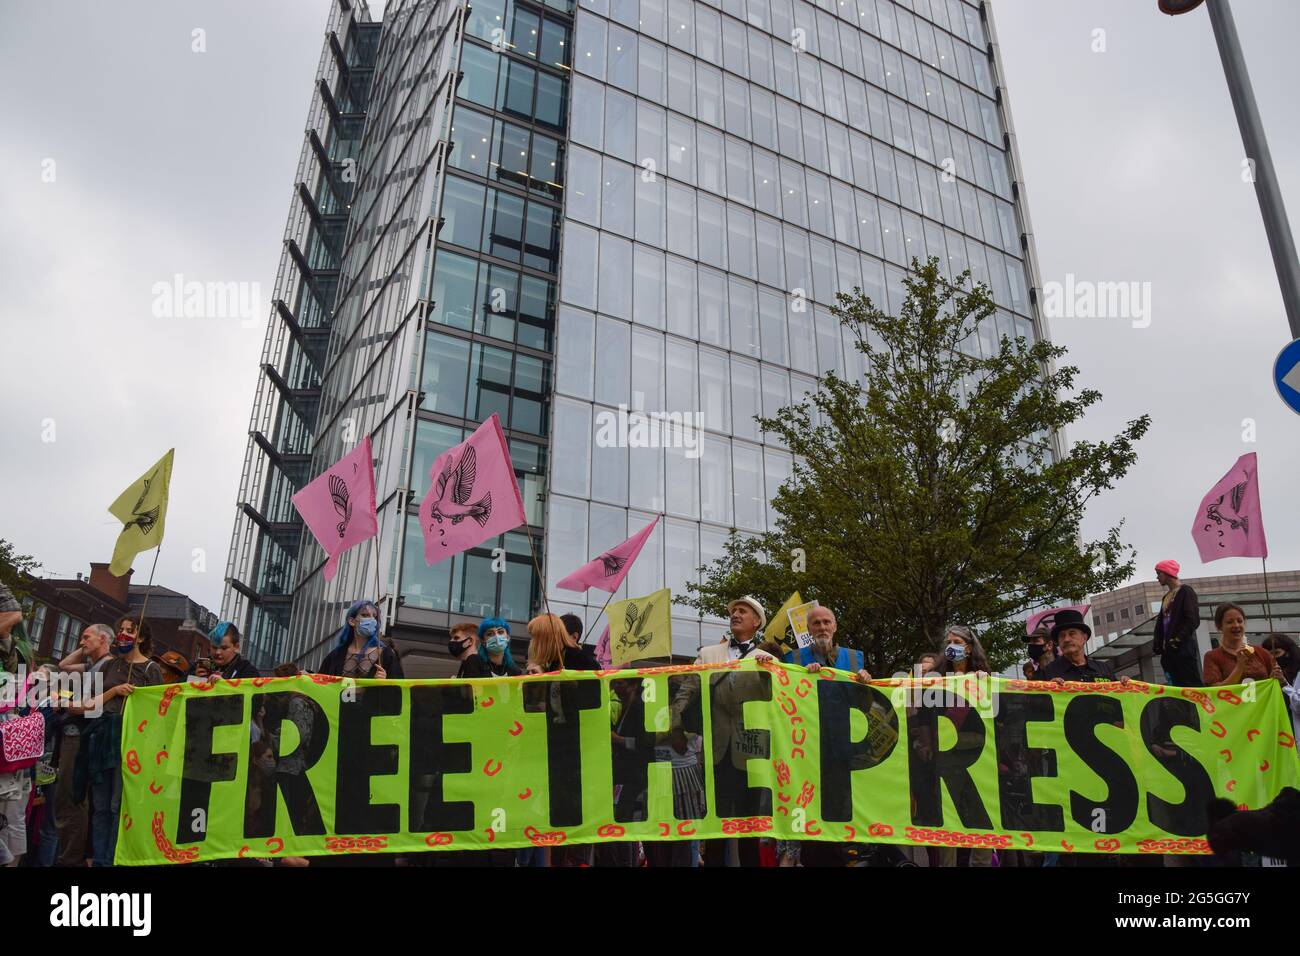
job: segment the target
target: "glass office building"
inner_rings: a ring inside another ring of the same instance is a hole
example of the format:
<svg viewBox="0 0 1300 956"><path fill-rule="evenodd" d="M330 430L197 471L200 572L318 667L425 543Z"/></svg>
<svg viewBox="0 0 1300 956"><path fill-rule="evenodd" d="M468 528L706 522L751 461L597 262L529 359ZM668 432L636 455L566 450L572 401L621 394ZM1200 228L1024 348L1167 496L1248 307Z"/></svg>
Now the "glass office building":
<svg viewBox="0 0 1300 956"><path fill-rule="evenodd" d="M558 591L556 580L660 515L664 516L617 597L684 585L720 553L730 531L763 532L772 518L769 501L792 467L790 452L753 422L811 391L824 369L860 377L863 363L829 311L836 292L860 287L885 309L899 306L902 271L912 257L937 256L951 275L968 268L993 291L998 316L974 347L993 350L997 333L1041 337L1032 244L988 5L956 0L495 0L389 3L378 25L361 5L335 0L295 191L228 567L226 613L244 624L263 657L317 662L350 601L379 592L389 631L422 673L446 673L437 656L449 625L496 612L520 626L543 604L527 536L539 553L550 609L576 612L594 629L606 594ZM505 426L530 523L453 560L426 567L416 512L432 460L495 411ZM287 496L368 434L374 436L381 533L346 555L335 582L323 582L321 550L296 520ZM674 651L684 655L719 637L725 625L681 609L673 624ZM673 413L675 425L646 435L623 425L638 414Z"/></svg>

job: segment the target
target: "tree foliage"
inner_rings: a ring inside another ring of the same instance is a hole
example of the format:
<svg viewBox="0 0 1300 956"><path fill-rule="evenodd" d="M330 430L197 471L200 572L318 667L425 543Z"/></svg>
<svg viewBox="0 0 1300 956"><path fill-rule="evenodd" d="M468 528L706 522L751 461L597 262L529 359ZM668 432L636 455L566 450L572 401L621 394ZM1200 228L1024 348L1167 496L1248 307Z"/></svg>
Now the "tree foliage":
<svg viewBox="0 0 1300 956"><path fill-rule="evenodd" d="M839 620L839 642L862 649L873 674L908 669L920 652L936 648L947 623L975 626L994 668L1006 667L1023 655L1023 618L1035 609L1113 588L1133 574L1133 552L1121 542L1119 525L1094 542L1081 540L1080 525L1088 502L1122 478L1136 460L1135 444L1149 427L1149 415L1132 420L1110 442L1077 442L1066 452L1059 435L1102 398L1095 389L1076 390L1077 367L1056 365L1067 351L1048 342L998 336L996 354L980 356L979 329L994 320L994 305L984 285L971 286L969 271L949 282L933 258L923 265L914 260L905 280L906 297L897 317L884 312L860 291L840 295L834 313L857 345L849 366L857 381L828 371L806 399L758 422L765 432L777 434L796 456L793 473L774 498L775 528L757 537L732 534L722 555L678 603L721 614L728 599L749 593L775 609L793 590L833 608Z"/></svg>

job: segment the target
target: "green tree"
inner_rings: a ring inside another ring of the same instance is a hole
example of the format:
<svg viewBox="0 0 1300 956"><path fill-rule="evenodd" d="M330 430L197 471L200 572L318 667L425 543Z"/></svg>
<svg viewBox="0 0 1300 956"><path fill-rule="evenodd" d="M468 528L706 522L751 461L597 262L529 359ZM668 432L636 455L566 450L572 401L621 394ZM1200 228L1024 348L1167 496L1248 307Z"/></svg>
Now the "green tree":
<svg viewBox="0 0 1300 956"><path fill-rule="evenodd" d="M857 344L849 366L857 381L827 372L810 398L757 421L765 432L777 434L796 456L793 474L774 497L775 529L749 538L733 532L721 556L679 602L712 613L723 613L727 599L749 592L775 608L795 589L836 611L841 642L861 649L875 675L909 669L919 652L935 648L947 623L975 626L995 670L1010 665L1022 654L1023 618L1035 609L1113 588L1133 574L1133 551L1120 542L1120 525L1095 542L1081 540L1080 524L1089 501L1121 479L1136 460L1134 446L1150 425L1149 415L1135 419L1109 442L1078 442L1061 455L1053 439L1102 398L1094 389L1075 390L1076 367L1056 365L1067 351L1048 342L998 336L997 354L979 356L979 328L993 322L994 306L985 286L971 286L968 271L949 283L933 258L923 265L914 260L905 281L906 298L897 317L884 313L860 292L839 295L834 314Z"/></svg>
<svg viewBox="0 0 1300 956"><path fill-rule="evenodd" d="M20 603L25 603L25 599L30 593L29 582L42 565L32 556L19 554L13 544L4 539L0 539L0 583L9 589Z"/></svg>

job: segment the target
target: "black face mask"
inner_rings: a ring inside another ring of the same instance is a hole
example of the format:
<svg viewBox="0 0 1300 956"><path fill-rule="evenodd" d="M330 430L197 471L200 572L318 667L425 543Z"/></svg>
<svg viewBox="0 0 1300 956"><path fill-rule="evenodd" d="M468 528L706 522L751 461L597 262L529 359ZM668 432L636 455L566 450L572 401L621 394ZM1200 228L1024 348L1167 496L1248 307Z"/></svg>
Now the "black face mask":
<svg viewBox="0 0 1300 956"><path fill-rule="evenodd" d="M1028 656L1032 661L1037 662L1043 655L1046 650L1046 645L1032 644L1028 646Z"/></svg>
<svg viewBox="0 0 1300 956"><path fill-rule="evenodd" d="M464 652L467 646L467 642L452 640L450 640L448 646L450 654L454 657L457 657Z"/></svg>

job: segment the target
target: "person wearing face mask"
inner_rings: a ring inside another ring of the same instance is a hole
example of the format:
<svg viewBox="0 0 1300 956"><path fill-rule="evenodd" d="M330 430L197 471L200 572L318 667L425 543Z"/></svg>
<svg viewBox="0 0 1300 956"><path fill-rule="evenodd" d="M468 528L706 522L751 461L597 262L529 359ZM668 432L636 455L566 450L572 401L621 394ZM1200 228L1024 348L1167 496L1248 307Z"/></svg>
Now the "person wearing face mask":
<svg viewBox="0 0 1300 956"><path fill-rule="evenodd" d="M362 599L352 604L346 613L344 624L335 635L335 647L321 662L319 673L358 679L402 679L404 675L400 658L391 643L380 638L382 624L378 607L373 601Z"/></svg>
<svg viewBox="0 0 1300 956"><path fill-rule="evenodd" d="M452 659L458 662L461 669L457 672L456 677L471 676L480 676L461 673L468 665L472 670L476 665L467 663L476 659L477 655L478 635L478 629L474 624L467 622L462 622L451 626L448 641L448 652Z"/></svg>
<svg viewBox="0 0 1300 956"><path fill-rule="evenodd" d="M95 867L112 865L116 845L121 797L121 750L120 743L125 700L137 687L158 685L164 682L162 670L149 656L152 649L151 637L147 625L136 626L133 620L130 627L121 627L109 647L110 659L103 668L102 715L87 722L78 753L75 771L74 790L81 792L88 788L92 799L91 831L93 860Z"/></svg>
<svg viewBox="0 0 1300 956"><path fill-rule="evenodd" d="M1056 658L1056 649L1055 642L1051 637L1048 623L1040 623L1033 633L1026 637L1028 662L1026 676L1029 680L1044 680L1043 672Z"/></svg>
<svg viewBox="0 0 1300 956"><path fill-rule="evenodd" d="M477 628L478 647L477 652L463 661L457 674L457 678L506 677L518 676L523 672L514 662L511 653L511 637L508 623L503 618L489 618L483 620Z"/></svg>
<svg viewBox="0 0 1300 956"><path fill-rule="evenodd" d="M1282 674L1283 691L1292 717L1294 736L1300 739L1300 646L1290 636L1279 633L1271 633L1261 642L1261 646L1272 654Z"/></svg>
<svg viewBox="0 0 1300 956"><path fill-rule="evenodd" d="M1203 663L1205 686L1220 686L1241 684L1247 678L1254 680L1277 679L1285 686L1285 676L1272 652L1262 647L1250 646L1246 640L1246 617L1242 608L1232 603L1224 603L1215 608L1215 624L1220 632L1219 646L1206 653Z"/></svg>

